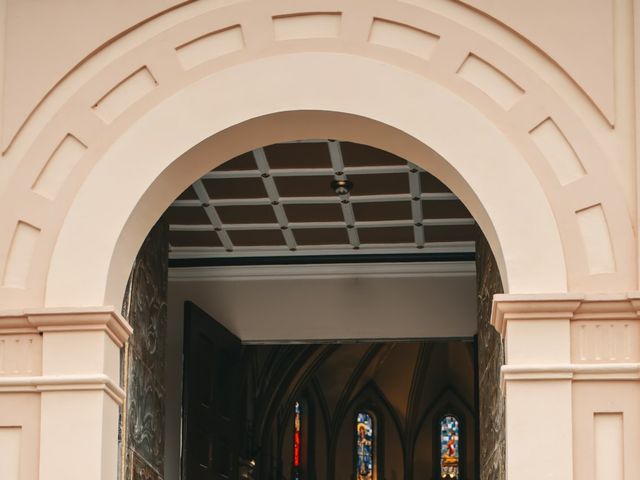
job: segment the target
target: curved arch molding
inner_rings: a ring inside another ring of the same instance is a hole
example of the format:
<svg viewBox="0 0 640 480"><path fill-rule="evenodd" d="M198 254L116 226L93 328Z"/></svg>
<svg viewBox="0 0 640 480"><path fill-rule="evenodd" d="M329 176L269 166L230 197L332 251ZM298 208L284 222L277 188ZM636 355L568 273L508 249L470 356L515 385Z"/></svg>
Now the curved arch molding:
<svg viewBox="0 0 640 480"><path fill-rule="evenodd" d="M38 106L5 151L5 180L1 180L3 234L0 238L1 304L11 306L119 304L131 262L149 227L184 186L215 165L256 145L316 132L332 132L335 138L354 139L399 153L440 177L465 201L493 245L508 292L622 291L636 288L634 236L624 195L618 187L594 128L598 114L585 95L552 62L541 59L539 52L495 24L497 35L488 35L480 14L380 0L368 2L309 1L299 2L194 2L175 9L138 26L95 53L61 81ZM209 138L220 152L215 158L200 158L196 145ZM301 114L310 128L297 124Z"/></svg>

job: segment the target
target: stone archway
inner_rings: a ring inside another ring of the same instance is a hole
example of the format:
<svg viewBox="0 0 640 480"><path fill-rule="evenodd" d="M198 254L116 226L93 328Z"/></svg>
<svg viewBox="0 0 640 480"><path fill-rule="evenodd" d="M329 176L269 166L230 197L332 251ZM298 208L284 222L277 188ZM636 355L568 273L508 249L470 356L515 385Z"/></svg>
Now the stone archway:
<svg viewBox="0 0 640 480"><path fill-rule="evenodd" d="M536 210L550 208L555 226L538 224L537 234L558 235L562 249L537 246L565 258L553 260L567 280L550 281L519 267L521 277L529 279L512 291L613 291L635 287L633 234L623 193L616 187L600 140L609 127L586 95L567 79L557 66L503 26L462 5L428 7L382 1L362 3L262 3L259 8L251 2L185 4L153 18L98 49L90 60L77 66L49 92L7 144L4 155L13 182L7 185L3 205L19 203L20 208L3 217L7 223L0 244L5 260L2 294L4 303L15 306L66 305L70 299L58 298L57 270L68 268L68 259L50 260L65 248L59 236L74 207L74 199L89 177L97 175L106 153L132 138L133 129L160 108L170 109L171 100L202 83L245 71L258 77L277 68L282 77L292 77L305 61L316 65L316 78L324 78L324 91L333 90L333 104L310 100L323 89L308 90L303 82L287 86L287 99L240 116L243 94L208 92L225 111L238 113L235 118L220 117L217 127L195 136L171 151L175 158L210 134L256 116L307 108L349 113L386 121L368 107L386 108L384 101L371 102L371 98L400 94L403 81L413 82L415 96L451 98L458 105L452 109L438 108L439 100L413 113L413 123L450 120L455 129L429 135L429 146L447 158L439 144L452 144L452 138L479 136L453 119L467 118L458 107L476 111L477 119L515 149L509 155L521 156L532 182L541 190ZM498 255L502 272L510 261L522 262L524 253L504 252ZM396 77L381 90L380 79L394 70ZM375 97L350 98L348 92L366 91ZM491 172L495 184L509 170ZM496 238L485 223L485 231L497 251ZM103 304L100 294L82 303ZM490 152L467 151L469 164L472 157ZM423 96L420 85L428 85L431 93ZM535 287L530 283L535 276L541 283ZM476 167L488 159L477 157ZM349 109L339 99L352 101ZM253 93L267 86L257 84ZM512 282L504 278L509 292ZM324 57L324 66L314 62Z"/></svg>
<svg viewBox="0 0 640 480"><path fill-rule="evenodd" d="M290 113L245 122L236 127L224 128L220 135L211 137L207 147L220 153L218 160L198 155L198 148L182 156L173 164L174 153L160 146L156 151L145 151L146 147L155 145L152 138L136 138L136 142L113 154L120 168L127 169L133 158L153 159L144 175L162 175L149 186L137 183L143 177L128 177L138 184L129 187L99 215L101 222L93 228L86 228L86 212L80 213L82 220L74 227L71 215L60 235L49 275L48 302L51 306L67 304L68 300L54 298L72 291L75 296L84 288L99 282L86 282L86 274L95 274L105 281L113 274L114 284L102 284L105 290L86 303L104 302L117 305L124 287L130 263L147 229L182 190L215 164L249 149L276 141L323 136L358 141L387 149L423 166L443 180L463 200L492 240L501 261L505 278L515 292L548 291L562 291L566 289L561 248L555 231L553 215L539 207L545 203L532 178L527 179L526 167L507 143L499 141L495 131L480 122L467 128L474 131L479 144L471 142L442 145L442 149L462 147L462 151L444 154L450 158L456 157L469 168L469 173L478 179L471 185L426 144L402 133L402 128L389 128L381 122L369 121L360 116L309 112ZM95 186L88 186L83 190L89 195L107 196L111 188L104 183L104 178L118 178L119 188L123 188L124 170L121 174L110 171L95 174ZM110 236L127 249L113 245L112 254L127 259L122 263L108 254L100 260L92 246L94 239L81 239L84 234L100 236L102 243ZM405 112L409 121L430 105L434 109L435 101L427 101L410 113L407 109L408 103L395 101L381 107L382 119L388 126L397 120L384 117L384 111L389 112L393 102L400 117ZM521 215L522 210L497 213L506 206L501 199L520 195L529 189L530 207L524 201L519 209L527 209L527 215ZM533 243L526 250L528 254L502 253L507 247L510 230L514 244L523 241L519 233L529 229L528 237ZM163 116L170 124L150 127L151 135L169 128L174 116L182 116L188 111L194 112L195 104L181 102L186 111ZM518 183L496 185L492 178L511 169ZM307 65L305 78L290 77L292 82L306 82L309 86L316 72ZM126 194L134 203L139 196L142 200L137 206L130 205L118 212L115 202L125 201ZM205 112L219 109L214 105L206 105L200 93L193 97ZM64 259L65 251L78 260L83 245L87 246L87 256L80 262ZM81 275L72 273L70 263L86 270L89 261L96 267ZM95 208L97 199L78 201L78 208ZM534 248L543 244L544 258L533 258L530 253ZM444 131L455 132L456 126L435 120ZM108 224L108 219L119 213L118 226ZM312 110L319 97L317 92L307 109ZM82 286L71 287L75 279L83 277ZM492 202L498 216L486 212ZM201 83L202 92L216 88ZM433 95L443 100L441 91L437 88ZM416 128L428 128L426 122L418 122ZM540 218L539 222L524 222L525 218ZM245 143L240 138L251 138L255 145ZM462 114L455 117L455 123L460 127ZM139 173L143 173L144 163L138 160ZM188 135L196 135L195 128L188 127ZM115 165L105 162L104 167L109 170ZM249 92L258 86L245 86ZM312 62L317 65L321 60L315 57ZM455 106L448 105L441 108L449 110ZM154 213L147 209L153 203ZM498 228L505 233L492 233ZM265 98L277 98L268 93ZM174 129L176 142L179 135ZM230 83L238 84L239 78Z"/></svg>
<svg viewBox="0 0 640 480"><path fill-rule="evenodd" d="M43 361L22 380L7 381L8 388L42 392L42 400L28 404L30 418L43 418L39 429L31 424L28 436L39 441L40 478L114 478L117 405L123 400L116 373L118 348L131 331L116 313L135 253L154 221L185 185L228 157L255 145L311 134L355 140L389 149L437 174L465 202L491 241L508 294L535 294L499 298L494 307L494 323L510 340L505 371L510 477L519 479L541 478L543 465L559 465L552 478L565 479L583 471L570 452L590 458L598 428L618 428L618 417L600 416L598 426L590 426L595 412L625 412L633 433L639 429L633 379L637 372L636 338L628 352L615 344L608 360L580 350L581 330L600 346L609 341L595 327L605 324L622 331L638 323L637 299L631 295L585 298L584 293L621 292L637 289L635 241L629 208L608 163L617 150L604 146L610 126L593 103L554 62L502 25L461 4L374 1L332 2L310 0L303 2L260 2L186 3L143 22L97 49L50 90L5 146L2 183L0 253L3 274L0 292L5 327L29 340ZM60 445L65 438L61 423L74 429L73 455L82 458L75 466ZM596 384L603 380L622 381L612 407ZM215 141L220 158L198 158L197 144ZM553 428L560 433L556 450L544 448L537 439ZM551 415L544 402L551 394L556 401Z"/></svg>

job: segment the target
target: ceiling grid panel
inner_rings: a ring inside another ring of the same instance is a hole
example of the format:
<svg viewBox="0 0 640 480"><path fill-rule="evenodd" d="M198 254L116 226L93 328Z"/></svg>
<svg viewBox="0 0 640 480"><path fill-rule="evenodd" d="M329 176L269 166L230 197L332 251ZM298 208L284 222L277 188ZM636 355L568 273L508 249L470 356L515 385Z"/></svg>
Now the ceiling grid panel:
<svg viewBox="0 0 640 480"><path fill-rule="evenodd" d="M423 216L421 196L420 170L414 165L409 163L409 184L410 188L412 217L414 224L413 232L417 248L424 248L425 239L423 223Z"/></svg>
<svg viewBox="0 0 640 480"><path fill-rule="evenodd" d="M224 232L223 224L215 208L210 201L210 197L201 179L193 183L193 188L203 208L223 246L227 252L233 251L234 246L229 236L225 230Z"/></svg>
<svg viewBox="0 0 640 480"><path fill-rule="evenodd" d="M295 251L297 248L296 240L292 232L289 228L289 221L281 203L281 199L276 185L270 172L270 166L264 149L260 148L253 151L253 155L261 178L280 228L287 246L291 251Z"/></svg>
<svg viewBox="0 0 640 480"><path fill-rule="evenodd" d="M236 256L357 255L405 254L418 256L427 252L456 255L474 250L476 223L459 199L436 178L415 165L388 152L364 145L343 141L316 139L272 144L237 156L204 175L175 200L167 212L172 258L200 258ZM337 192L334 181L348 181L347 192Z"/></svg>
<svg viewBox="0 0 640 480"><path fill-rule="evenodd" d="M351 196L349 190L345 194L340 195L341 203L341 208L349 240L349 242L354 249L359 249L361 243L358 233L356 219L354 214L353 207L350 200ZM345 173L345 166L339 141L331 140L328 143L330 159L333 170L334 179L347 181L348 179Z"/></svg>

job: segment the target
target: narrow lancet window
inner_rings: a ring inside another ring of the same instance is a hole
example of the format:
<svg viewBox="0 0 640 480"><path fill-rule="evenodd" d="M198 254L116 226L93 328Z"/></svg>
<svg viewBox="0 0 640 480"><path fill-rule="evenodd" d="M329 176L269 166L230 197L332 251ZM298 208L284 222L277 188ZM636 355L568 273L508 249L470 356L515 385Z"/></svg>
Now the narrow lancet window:
<svg viewBox="0 0 640 480"><path fill-rule="evenodd" d="M460 440L459 421L454 415L445 415L440 422L440 475L442 479L449 479L460 480L460 461L459 446Z"/></svg>
<svg viewBox="0 0 640 480"><path fill-rule="evenodd" d="M356 454L357 480L372 480L374 468L374 454L375 438L373 420L372 415L362 412L357 414L356 429Z"/></svg>
<svg viewBox="0 0 640 480"><path fill-rule="evenodd" d="M300 468L301 446L301 415L302 415L300 403L296 401L294 407L294 418L293 457L293 480L300 480Z"/></svg>

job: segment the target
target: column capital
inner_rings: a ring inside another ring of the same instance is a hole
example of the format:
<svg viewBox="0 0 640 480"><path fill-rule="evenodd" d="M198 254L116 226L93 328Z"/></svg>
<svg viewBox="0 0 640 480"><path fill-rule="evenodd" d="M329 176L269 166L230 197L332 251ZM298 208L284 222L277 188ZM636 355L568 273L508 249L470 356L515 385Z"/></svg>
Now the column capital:
<svg viewBox="0 0 640 480"><path fill-rule="evenodd" d="M492 307L491 323L504 338L506 332L507 322L511 320L562 319L570 319L578 308L585 296L572 294L533 294L529 295L519 294L498 294L494 296Z"/></svg>
<svg viewBox="0 0 640 480"><path fill-rule="evenodd" d="M507 322L513 320L559 319L578 320L640 320L640 292L626 292L619 294L583 294L569 293L547 294L501 294L495 295L493 301L491 323L501 335L505 335Z"/></svg>
<svg viewBox="0 0 640 480"><path fill-rule="evenodd" d="M12 334L19 333L29 333L53 331L81 331L100 330L105 332L118 347L122 347L133 331L128 322L111 306L101 306L97 307L57 308L45 308L18 310L0 312L0 333Z"/></svg>

